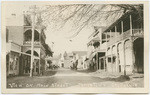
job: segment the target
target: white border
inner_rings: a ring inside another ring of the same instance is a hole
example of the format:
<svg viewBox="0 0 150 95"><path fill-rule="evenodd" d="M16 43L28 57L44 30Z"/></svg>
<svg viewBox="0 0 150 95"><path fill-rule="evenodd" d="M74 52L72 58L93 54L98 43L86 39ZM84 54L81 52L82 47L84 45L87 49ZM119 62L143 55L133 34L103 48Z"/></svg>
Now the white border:
<svg viewBox="0 0 150 95"><path fill-rule="evenodd" d="M1 6L2 10L1 15L2 20L1 27L2 25L1 37L1 67L3 67L1 70L1 80L2 86L1 84L2 92L3 93L148 93L149 91L149 56L149 4L148 6L149 2L147 1L135 1L137 0L129 1L117 1L111 0L111 4L118 4L125 3L132 4L132 3L136 4L140 3L144 4L144 69L144 88L63 88L59 89L55 88L48 88L30 89L6 89L6 67L5 62L6 52L5 30L4 7L4 3L7 3L3 1L2 0ZM89 4L93 3L94 4L102 4L100 3L106 4L110 4L110 1L75 1L66 1L68 0L60 1L59 0L55 2L53 1L51 1L51 4L57 4L55 3L63 4L65 3L70 4L74 3ZM33 0L33 2L31 0L30 3L36 3L38 1ZM40 4L44 4L45 2L41 1ZM11 2L15 2L17 1L13 1L9 0L10 4ZM23 2L27 2L22 0L21 0ZM49 0L48 2L50 2Z"/></svg>

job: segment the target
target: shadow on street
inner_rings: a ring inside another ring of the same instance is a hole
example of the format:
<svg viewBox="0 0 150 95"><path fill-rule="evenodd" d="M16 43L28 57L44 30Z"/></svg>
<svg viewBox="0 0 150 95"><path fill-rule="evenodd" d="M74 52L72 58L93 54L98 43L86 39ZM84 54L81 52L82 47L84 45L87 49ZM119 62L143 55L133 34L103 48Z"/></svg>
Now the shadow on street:
<svg viewBox="0 0 150 95"><path fill-rule="evenodd" d="M91 73L96 71L98 70L76 70L77 72L84 73Z"/></svg>
<svg viewBox="0 0 150 95"><path fill-rule="evenodd" d="M56 74L57 73L57 69L55 70L53 70L45 71L43 75L41 76L52 76Z"/></svg>
<svg viewBox="0 0 150 95"><path fill-rule="evenodd" d="M130 81L130 77L128 76L121 75L121 76L115 78L109 77L104 78L100 78L101 80L108 81L121 82Z"/></svg>
<svg viewBox="0 0 150 95"><path fill-rule="evenodd" d="M116 77L100 77L104 75L102 75L94 76L94 71L86 70L73 70L62 68L60 69L50 70L45 72L43 76L32 76L34 77L24 76L12 77L7 79L7 88L66 88L74 86L77 87L109 87L113 87L116 83L118 86L125 85L125 87L127 87L129 83L134 85L135 83L140 87L144 86L143 85L143 83L139 83L139 82L135 80L134 83L130 78L129 76L125 76L123 75ZM18 85L17 86L13 86L13 84L14 82L14 85ZM19 87L19 85L20 85L22 86ZM90 74L91 72L92 74L92 75ZM142 81L142 78L141 79Z"/></svg>

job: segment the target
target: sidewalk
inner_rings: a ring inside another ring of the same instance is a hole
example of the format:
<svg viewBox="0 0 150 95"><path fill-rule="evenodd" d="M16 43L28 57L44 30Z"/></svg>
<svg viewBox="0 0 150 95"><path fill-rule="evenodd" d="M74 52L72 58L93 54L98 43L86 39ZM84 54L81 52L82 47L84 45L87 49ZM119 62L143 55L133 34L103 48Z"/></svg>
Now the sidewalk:
<svg viewBox="0 0 150 95"><path fill-rule="evenodd" d="M136 73L132 75L127 76L129 75L124 76L123 73L112 73L106 72L102 70L97 70L99 71L89 73L89 75L93 76L94 77L98 77L107 81L110 85L114 83L114 81L116 86L117 82L121 87L121 85L127 87L125 86L130 87L144 87L144 74L140 74Z"/></svg>

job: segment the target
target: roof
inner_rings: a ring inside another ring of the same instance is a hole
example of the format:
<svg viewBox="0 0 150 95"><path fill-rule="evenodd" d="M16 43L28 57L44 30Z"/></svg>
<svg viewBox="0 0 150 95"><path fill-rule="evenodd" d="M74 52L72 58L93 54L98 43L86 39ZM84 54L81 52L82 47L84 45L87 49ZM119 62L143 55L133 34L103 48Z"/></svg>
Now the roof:
<svg viewBox="0 0 150 95"><path fill-rule="evenodd" d="M87 38L93 37L91 36L95 36L100 32L97 30L101 28L103 32L106 28L106 26L94 26L94 32Z"/></svg>
<svg viewBox="0 0 150 95"><path fill-rule="evenodd" d="M96 38L91 39L91 41L99 41L101 39L98 37L94 37Z"/></svg>

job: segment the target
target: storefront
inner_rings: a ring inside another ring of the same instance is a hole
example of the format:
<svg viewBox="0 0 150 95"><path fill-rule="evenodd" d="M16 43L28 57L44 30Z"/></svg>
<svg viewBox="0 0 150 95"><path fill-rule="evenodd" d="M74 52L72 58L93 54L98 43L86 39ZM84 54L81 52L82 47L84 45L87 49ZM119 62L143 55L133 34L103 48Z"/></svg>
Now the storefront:
<svg viewBox="0 0 150 95"><path fill-rule="evenodd" d="M7 69L7 76L10 75L18 75L19 73L19 60L20 54L18 52L10 51L6 56L6 63L7 67L6 65Z"/></svg>
<svg viewBox="0 0 150 95"><path fill-rule="evenodd" d="M7 71L7 76L11 76L22 75L28 75L30 74L30 70L31 58L30 54L28 54L21 52L9 51L11 52L7 53L6 57L6 61L7 65L6 63ZM40 73L40 61L38 57L34 57L33 70L33 74L36 75Z"/></svg>

